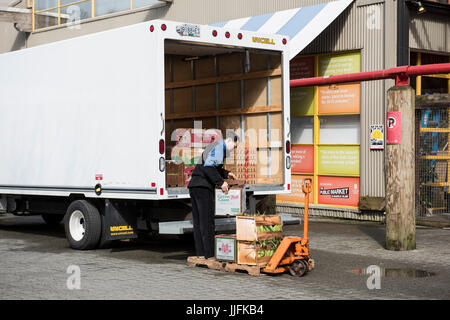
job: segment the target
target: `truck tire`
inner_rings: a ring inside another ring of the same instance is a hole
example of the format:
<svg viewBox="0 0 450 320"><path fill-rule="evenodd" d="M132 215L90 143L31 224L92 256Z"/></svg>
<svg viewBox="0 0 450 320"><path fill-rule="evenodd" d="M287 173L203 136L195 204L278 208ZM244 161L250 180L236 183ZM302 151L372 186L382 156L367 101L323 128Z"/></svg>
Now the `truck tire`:
<svg viewBox="0 0 450 320"><path fill-rule="evenodd" d="M102 226L100 213L94 205L85 200L77 200L72 202L67 210L64 219L65 234L71 248L81 250L94 249L98 244L100 239Z"/></svg>
<svg viewBox="0 0 450 320"><path fill-rule="evenodd" d="M41 214L42 218L46 223L48 225L54 227L58 226L61 222L63 220L64 216L63 214Z"/></svg>

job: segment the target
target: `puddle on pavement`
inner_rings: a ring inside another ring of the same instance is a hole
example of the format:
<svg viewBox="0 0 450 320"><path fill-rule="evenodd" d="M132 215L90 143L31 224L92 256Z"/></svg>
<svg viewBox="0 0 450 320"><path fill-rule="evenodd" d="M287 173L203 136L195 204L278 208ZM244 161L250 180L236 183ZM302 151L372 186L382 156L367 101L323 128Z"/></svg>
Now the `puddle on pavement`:
<svg viewBox="0 0 450 320"><path fill-rule="evenodd" d="M400 268L380 268L380 276L382 277L394 279L405 278L423 278L433 276L436 274L423 270L414 269ZM378 272L373 268L362 268L364 269L351 270L349 271L355 274L364 275L370 276Z"/></svg>

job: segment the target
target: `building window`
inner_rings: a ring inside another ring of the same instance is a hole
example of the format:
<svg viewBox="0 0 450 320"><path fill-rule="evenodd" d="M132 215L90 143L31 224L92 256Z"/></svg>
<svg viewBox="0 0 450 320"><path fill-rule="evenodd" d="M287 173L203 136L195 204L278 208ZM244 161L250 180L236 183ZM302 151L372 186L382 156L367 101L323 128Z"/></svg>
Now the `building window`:
<svg viewBox="0 0 450 320"><path fill-rule="evenodd" d="M96 16L100 16L117 12L125 11L126 10L130 10L132 5L130 0L95 0L95 12Z"/></svg>
<svg viewBox="0 0 450 320"><path fill-rule="evenodd" d="M96 17L113 13L125 11L153 5L160 3L160 0L80 0L76 1L72 0L29 0L29 4L32 8L33 14L33 30L79 21L90 18Z"/></svg>

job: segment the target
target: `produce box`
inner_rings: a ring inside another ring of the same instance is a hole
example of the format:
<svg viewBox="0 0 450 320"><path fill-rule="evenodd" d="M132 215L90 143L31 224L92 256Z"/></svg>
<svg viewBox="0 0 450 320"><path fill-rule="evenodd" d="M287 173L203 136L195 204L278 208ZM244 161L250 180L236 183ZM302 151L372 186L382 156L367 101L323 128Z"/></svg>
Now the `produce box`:
<svg viewBox="0 0 450 320"><path fill-rule="evenodd" d="M185 166L183 162L170 161L166 161L166 187L181 187L185 186L185 175L184 177L185 170Z"/></svg>
<svg viewBox="0 0 450 320"><path fill-rule="evenodd" d="M215 235L215 259L220 261L236 262L236 235Z"/></svg>
<svg viewBox="0 0 450 320"><path fill-rule="evenodd" d="M252 242L246 241L237 241L237 260L238 264L255 265L263 267L267 265L272 257L277 247L281 240L276 240L272 241L256 241Z"/></svg>
<svg viewBox="0 0 450 320"><path fill-rule="evenodd" d="M209 129L204 131L202 138L204 144L209 144L222 139L222 134L221 130L217 129Z"/></svg>
<svg viewBox="0 0 450 320"><path fill-rule="evenodd" d="M178 147L205 147L209 144L222 139L222 135L221 130L217 129L210 129L206 130L202 129L186 128L179 128L174 130L173 137Z"/></svg>
<svg viewBox="0 0 450 320"><path fill-rule="evenodd" d="M242 187L232 187L228 190L228 194L226 194L220 189L215 189L215 216L221 216L236 215L240 213L242 208Z"/></svg>
<svg viewBox="0 0 450 320"><path fill-rule="evenodd" d="M257 159L256 155L257 155L255 147L250 147L248 143L239 143L238 147L237 147L233 153L226 161L225 165L225 169L230 171L234 173L239 180L243 180L247 184L256 184L256 173L257 165L256 161Z"/></svg>
<svg viewBox="0 0 450 320"><path fill-rule="evenodd" d="M225 179L225 180L229 186L230 187L234 188L235 187L244 187L245 183L245 181L237 179Z"/></svg>
<svg viewBox="0 0 450 320"><path fill-rule="evenodd" d="M236 216L236 232L237 240L242 241L252 241L269 240L282 239L282 226L281 217L277 215L263 215L261 216Z"/></svg>

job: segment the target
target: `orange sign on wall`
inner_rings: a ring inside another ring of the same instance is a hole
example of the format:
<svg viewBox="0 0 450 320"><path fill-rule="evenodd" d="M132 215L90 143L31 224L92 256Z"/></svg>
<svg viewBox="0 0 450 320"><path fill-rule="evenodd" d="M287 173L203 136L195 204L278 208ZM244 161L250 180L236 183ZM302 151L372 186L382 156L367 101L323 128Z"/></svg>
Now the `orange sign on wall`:
<svg viewBox="0 0 450 320"><path fill-rule="evenodd" d="M360 178L337 177L321 176L318 179L318 184L317 189L318 195L318 202L321 204L342 205L358 207L359 203L359 198Z"/></svg>
<svg viewBox="0 0 450 320"><path fill-rule="evenodd" d="M292 172L297 173L306 173L310 174L314 172L314 146L292 146L291 155L291 168Z"/></svg>
<svg viewBox="0 0 450 320"><path fill-rule="evenodd" d="M305 196L302 190L302 186L304 182L304 179L309 178L313 181L313 176L293 175L291 177L291 194L279 194L276 196L276 200L280 202L299 202L304 203ZM313 201L313 193L312 191L309 195L309 200L311 204ZM313 189L314 188L313 183L311 185Z"/></svg>
<svg viewBox="0 0 450 320"><path fill-rule="evenodd" d="M351 113L360 113L360 84L358 83L356 84L346 84L326 86L322 86L318 88L318 110L319 114L328 114Z"/></svg>

